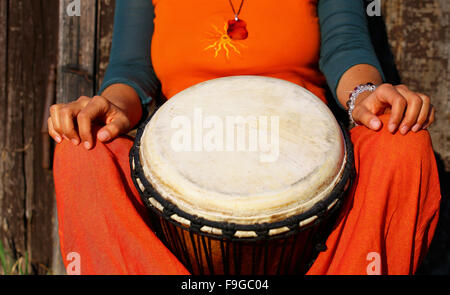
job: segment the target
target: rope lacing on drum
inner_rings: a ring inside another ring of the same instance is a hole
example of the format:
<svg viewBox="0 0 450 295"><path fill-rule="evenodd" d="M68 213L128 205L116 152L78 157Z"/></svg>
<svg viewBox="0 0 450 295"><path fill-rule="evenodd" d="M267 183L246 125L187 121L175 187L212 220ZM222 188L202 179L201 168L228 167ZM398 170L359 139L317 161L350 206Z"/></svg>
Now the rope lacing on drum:
<svg viewBox="0 0 450 295"><path fill-rule="evenodd" d="M315 215L318 217L316 221L319 221L323 219L327 212L327 205L324 201L320 200L315 205L318 210Z"/></svg>
<svg viewBox="0 0 450 295"><path fill-rule="evenodd" d="M264 238L268 237L269 233L268 223L260 223L255 225L255 231L258 237Z"/></svg>
<svg viewBox="0 0 450 295"><path fill-rule="evenodd" d="M163 213L167 216L173 216L171 215L175 214L175 210L176 206L175 205L171 203L167 203L165 207L163 209Z"/></svg>
<svg viewBox="0 0 450 295"><path fill-rule="evenodd" d="M222 231L222 235L225 237L229 239L233 239L236 232L236 224L234 223L224 223L224 225Z"/></svg>
<svg viewBox="0 0 450 295"><path fill-rule="evenodd" d="M291 216L291 217L286 218L286 227L288 227L290 231L298 229L299 225L296 219Z"/></svg>
<svg viewBox="0 0 450 295"><path fill-rule="evenodd" d="M194 215L191 219L190 228L195 230L195 231L199 232L201 228L204 224L204 218Z"/></svg>

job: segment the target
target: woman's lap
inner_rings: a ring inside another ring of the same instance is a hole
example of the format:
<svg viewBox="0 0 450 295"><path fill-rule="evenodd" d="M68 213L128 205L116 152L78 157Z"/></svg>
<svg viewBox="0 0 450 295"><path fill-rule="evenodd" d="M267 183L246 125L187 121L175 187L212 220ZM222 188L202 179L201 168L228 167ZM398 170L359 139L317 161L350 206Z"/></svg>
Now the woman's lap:
<svg viewBox="0 0 450 295"><path fill-rule="evenodd" d="M385 129L375 132L362 127L355 127L350 134L354 145L357 176L352 192L348 197L336 226L327 241L327 250L321 253L310 270L309 274L342 273L365 274L374 256L379 258L380 268L373 268L382 273L413 273L427 249L437 221L440 195L436 165L428 132L410 133L406 136L389 134ZM62 251L64 256L71 252L77 252L81 255L83 273L104 273L185 274L186 270L156 237L149 226L149 216L131 180L128 155L133 142L131 138L122 136L107 144L100 143L90 152L65 141L56 148L54 169Z"/></svg>

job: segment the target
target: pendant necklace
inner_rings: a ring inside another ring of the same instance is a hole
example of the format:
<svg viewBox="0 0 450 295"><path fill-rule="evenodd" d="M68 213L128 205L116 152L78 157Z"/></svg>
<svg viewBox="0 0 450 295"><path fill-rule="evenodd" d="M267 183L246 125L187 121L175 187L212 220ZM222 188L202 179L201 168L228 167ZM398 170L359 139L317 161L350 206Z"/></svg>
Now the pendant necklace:
<svg viewBox="0 0 450 295"><path fill-rule="evenodd" d="M229 0L229 2L233 11L234 15L234 19L228 21L228 25L227 34L232 40L242 40L247 39L248 35L248 32L246 27L247 25L245 21L240 19L239 20L239 15L243 6L245 0L242 0L238 11L236 13L236 11L232 2L232 0Z"/></svg>

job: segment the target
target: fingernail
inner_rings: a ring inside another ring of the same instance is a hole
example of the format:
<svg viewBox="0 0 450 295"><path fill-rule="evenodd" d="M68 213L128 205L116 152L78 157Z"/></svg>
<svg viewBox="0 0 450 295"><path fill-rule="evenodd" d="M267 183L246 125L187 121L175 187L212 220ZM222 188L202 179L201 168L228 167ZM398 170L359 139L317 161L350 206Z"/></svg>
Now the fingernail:
<svg viewBox="0 0 450 295"><path fill-rule="evenodd" d="M404 135L409 131L409 127L406 125L404 126L402 126L400 131L402 135Z"/></svg>
<svg viewBox="0 0 450 295"><path fill-rule="evenodd" d="M377 119L372 119L370 122L370 126L374 129L378 129L380 126L380 121Z"/></svg>
<svg viewBox="0 0 450 295"><path fill-rule="evenodd" d="M421 125L420 124L416 124L412 127L412 131L415 132L419 131L421 127Z"/></svg>
<svg viewBox="0 0 450 295"><path fill-rule="evenodd" d="M72 139L71 141L74 145L78 145L79 143L80 142L76 139Z"/></svg>
<svg viewBox="0 0 450 295"><path fill-rule="evenodd" d="M110 139L110 136L108 132L106 131L102 131L98 133L98 139L101 141L105 141Z"/></svg>
<svg viewBox="0 0 450 295"><path fill-rule="evenodd" d="M395 131L396 125L394 123L390 123L388 129L391 133Z"/></svg>
<svg viewBox="0 0 450 295"><path fill-rule="evenodd" d="M84 141L84 147L89 150L91 148L91 144L90 143L86 141L85 143Z"/></svg>
<svg viewBox="0 0 450 295"><path fill-rule="evenodd" d="M55 141L56 139L57 143L61 143L62 139L60 136L55 136Z"/></svg>

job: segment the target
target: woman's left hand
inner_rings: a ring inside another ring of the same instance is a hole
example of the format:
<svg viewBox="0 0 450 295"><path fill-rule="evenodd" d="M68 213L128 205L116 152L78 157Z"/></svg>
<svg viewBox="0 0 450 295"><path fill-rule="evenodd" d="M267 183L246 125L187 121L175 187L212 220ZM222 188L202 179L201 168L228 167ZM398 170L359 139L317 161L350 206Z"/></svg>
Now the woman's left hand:
<svg viewBox="0 0 450 295"><path fill-rule="evenodd" d="M355 103L355 107L352 113L352 117L356 123L363 125L373 130L379 130L382 126L381 120L376 116L386 113L391 113L388 125L388 129L392 134L398 129L403 136L410 131L417 132L422 129L428 128L435 121L435 109L431 103L429 97L423 94L412 91L404 85L398 85L394 86L388 83L379 85L374 92L364 92L358 97Z"/></svg>

